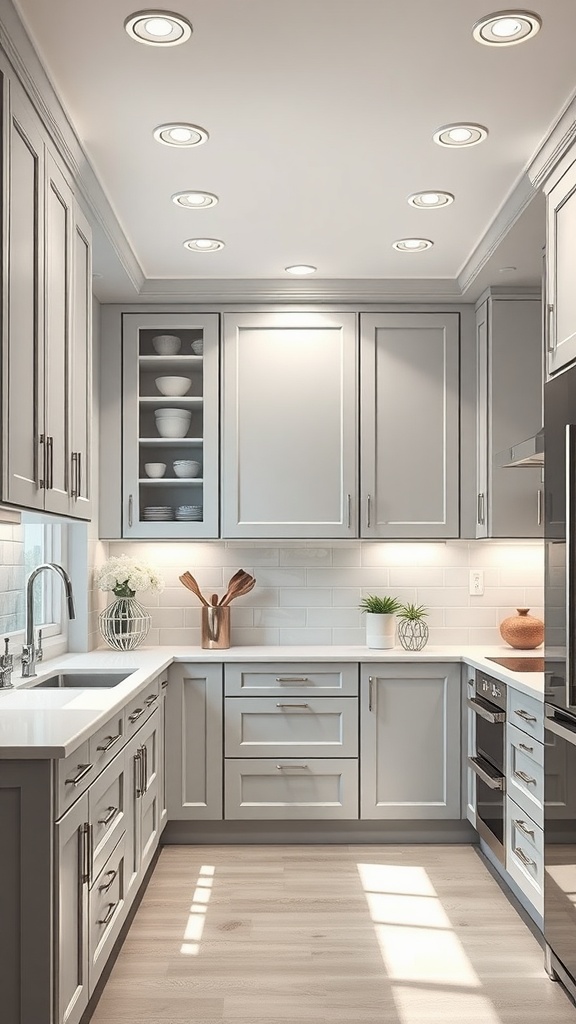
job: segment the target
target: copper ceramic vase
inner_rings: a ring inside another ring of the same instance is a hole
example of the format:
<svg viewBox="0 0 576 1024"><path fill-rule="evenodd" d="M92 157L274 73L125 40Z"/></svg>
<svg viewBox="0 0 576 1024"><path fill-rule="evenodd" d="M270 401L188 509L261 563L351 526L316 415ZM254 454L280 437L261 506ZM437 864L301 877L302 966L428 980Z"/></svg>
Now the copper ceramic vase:
<svg viewBox="0 0 576 1024"><path fill-rule="evenodd" d="M511 616L503 620L499 627L501 636L511 647L519 649L534 649L542 644L544 637L544 623L539 619L528 614L529 609L519 607L517 616Z"/></svg>

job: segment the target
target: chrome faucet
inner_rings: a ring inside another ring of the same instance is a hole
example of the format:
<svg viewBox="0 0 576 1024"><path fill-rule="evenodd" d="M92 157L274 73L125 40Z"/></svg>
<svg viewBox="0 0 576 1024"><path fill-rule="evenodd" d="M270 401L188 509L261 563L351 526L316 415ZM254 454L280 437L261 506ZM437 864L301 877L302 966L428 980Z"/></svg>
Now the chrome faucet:
<svg viewBox="0 0 576 1024"><path fill-rule="evenodd" d="M12 678L13 666L13 656L9 650L9 646L10 642L8 637L4 638L5 652L0 658L0 689L8 689L13 688Z"/></svg>
<svg viewBox="0 0 576 1024"><path fill-rule="evenodd" d="M44 571L52 570L60 576L63 582L67 599L68 613L70 619L75 619L75 611L72 584L69 576L62 566L55 563L43 563L33 570L28 578L26 590L26 614L25 643L22 649L22 678L30 678L36 676L35 668L37 661L41 661L43 656L42 643L42 631L39 631L39 641L37 647L35 642L34 631L33 585L37 576Z"/></svg>

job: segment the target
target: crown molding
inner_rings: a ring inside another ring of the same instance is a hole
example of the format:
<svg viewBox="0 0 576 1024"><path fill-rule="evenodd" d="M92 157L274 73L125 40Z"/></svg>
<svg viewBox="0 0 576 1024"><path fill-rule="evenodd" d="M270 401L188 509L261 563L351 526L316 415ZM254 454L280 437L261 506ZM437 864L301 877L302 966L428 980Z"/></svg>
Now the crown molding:
<svg viewBox="0 0 576 1024"><path fill-rule="evenodd" d="M123 270L135 292L139 292L145 280L144 272L94 171L71 122L18 14L10 0L3 0L0 18L0 47L35 109L45 129L72 177L75 189L90 218L93 229L99 230L106 244Z"/></svg>
<svg viewBox="0 0 576 1024"><path fill-rule="evenodd" d="M554 172L555 178L559 163L564 163L564 159L576 140L576 96L573 96L537 151L528 168L528 174L535 189L541 188ZM560 169L562 174L567 165L576 159L576 154L571 154L571 158L566 162L566 166Z"/></svg>
<svg viewBox="0 0 576 1024"><path fill-rule="evenodd" d="M456 281L447 278L437 279L320 279L312 280L238 279L146 279L139 296L149 301L161 301L168 298L182 302L226 303L231 302L281 302L285 301L359 303L417 301L432 302L461 301L462 296Z"/></svg>

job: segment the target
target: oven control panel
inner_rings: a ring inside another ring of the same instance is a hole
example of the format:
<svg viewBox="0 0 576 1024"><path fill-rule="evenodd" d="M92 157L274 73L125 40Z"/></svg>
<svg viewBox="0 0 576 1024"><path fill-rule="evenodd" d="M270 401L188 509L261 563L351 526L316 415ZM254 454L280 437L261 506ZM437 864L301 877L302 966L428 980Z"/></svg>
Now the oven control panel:
<svg viewBox="0 0 576 1024"><path fill-rule="evenodd" d="M498 680L477 669L475 688L478 695L495 704L504 710L506 709L506 688L505 684Z"/></svg>

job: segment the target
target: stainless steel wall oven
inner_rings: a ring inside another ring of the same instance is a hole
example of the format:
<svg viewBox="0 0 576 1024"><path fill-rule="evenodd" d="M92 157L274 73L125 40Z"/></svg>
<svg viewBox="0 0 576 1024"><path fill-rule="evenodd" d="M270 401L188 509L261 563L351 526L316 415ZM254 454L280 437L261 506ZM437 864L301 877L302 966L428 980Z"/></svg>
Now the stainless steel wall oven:
<svg viewBox="0 0 576 1024"><path fill-rule="evenodd" d="M505 684L478 670L475 677L475 694L467 700L468 706L476 715L476 753L468 758L469 767L476 773L476 803L477 831L501 863L505 865L504 828L505 800L505 746L506 690Z"/></svg>

